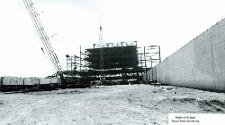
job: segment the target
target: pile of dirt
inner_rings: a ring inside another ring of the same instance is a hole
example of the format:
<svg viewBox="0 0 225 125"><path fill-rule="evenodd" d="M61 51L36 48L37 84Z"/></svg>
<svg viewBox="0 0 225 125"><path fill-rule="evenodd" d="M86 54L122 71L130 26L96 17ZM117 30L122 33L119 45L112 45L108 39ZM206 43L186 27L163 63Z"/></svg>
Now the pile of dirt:
<svg viewBox="0 0 225 125"><path fill-rule="evenodd" d="M225 101L221 102L223 101L215 100L208 100L210 101L206 100L200 100L202 101L198 101L198 103L199 107L203 109L203 111L209 112L213 112L218 113L218 112L223 113L225 112Z"/></svg>
<svg viewBox="0 0 225 125"><path fill-rule="evenodd" d="M196 99L194 98L173 98L173 101L177 101L183 103L192 103L196 102Z"/></svg>
<svg viewBox="0 0 225 125"><path fill-rule="evenodd" d="M198 100L195 98L173 98L172 100L173 102L186 103L197 103L198 107L199 107L205 112L220 113L225 113L225 101L215 100ZM163 100L166 101L166 99Z"/></svg>
<svg viewBox="0 0 225 125"><path fill-rule="evenodd" d="M84 91L74 90L72 91L63 91L55 94L58 94L56 95L67 94L79 94L84 93Z"/></svg>
<svg viewBox="0 0 225 125"><path fill-rule="evenodd" d="M31 92L25 94L34 95L61 95L66 94L64 95L75 94L81 94L87 92L84 90L65 90L67 89L61 91L61 90L46 91L36 92Z"/></svg>

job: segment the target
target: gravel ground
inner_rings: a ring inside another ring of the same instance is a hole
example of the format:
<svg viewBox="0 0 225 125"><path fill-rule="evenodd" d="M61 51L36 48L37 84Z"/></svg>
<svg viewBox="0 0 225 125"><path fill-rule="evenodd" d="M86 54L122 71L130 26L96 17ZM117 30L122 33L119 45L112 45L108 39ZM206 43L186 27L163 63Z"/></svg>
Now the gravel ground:
<svg viewBox="0 0 225 125"><path fill-rule="evenodd" d="M63 89L51 91L7 94L0 93L0 125L128 125L167 125L168 121L168 113L225 113L225 94L186 88L169 86L137 85L120 85L118 86L103 86L91 88L79 89Z"/></svg>

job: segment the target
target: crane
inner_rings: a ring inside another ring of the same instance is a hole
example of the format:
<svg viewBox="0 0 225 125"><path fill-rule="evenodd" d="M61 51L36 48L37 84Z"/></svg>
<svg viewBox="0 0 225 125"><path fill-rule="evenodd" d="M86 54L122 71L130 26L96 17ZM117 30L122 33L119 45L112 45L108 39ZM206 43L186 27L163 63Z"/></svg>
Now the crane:
<svg viewBox="0 0 225 125"><path fill-rule="evenodd" d="M35 9L34 4L31 0L23 0L24 3L29 13L31 18L32 18L33 23L38 34L44 47L44 49L43 51L43 48L41 48L43 52L46 51L46 54L49 59L54 67L54 69L57 71L56 74L59 75L62 79L63 75L62 73L63 71L58 58L50 42L50 40L41 22L39 15Z"/></svg>

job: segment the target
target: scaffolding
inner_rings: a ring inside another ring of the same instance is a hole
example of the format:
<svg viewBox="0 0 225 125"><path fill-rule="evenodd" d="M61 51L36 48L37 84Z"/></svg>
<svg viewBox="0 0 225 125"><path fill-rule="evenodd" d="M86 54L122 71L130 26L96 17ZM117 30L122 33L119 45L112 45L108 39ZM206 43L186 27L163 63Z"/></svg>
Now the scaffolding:
<svg viewBox="0 0 225 125"><path fill-rule="evenodd" d="M89 74L90 76L94 76L95 78L93 79L102 80L100 79L107 80L122 81L123 83L126 82L135 80L135 81L139 78L138 72L140 72L138 67L138 63L137 46L136 41L135 41L131 43L126 42L114 43L109 43L98 45L94 44L94 48L88 49L86 49L86 56L88 56L84 59L88 62Z"/></svg>
<svg viewBox="0 0 225 125"><path fill-rule="evenodd" d="M108 43L93 44L93 48L86 49L83 53L80 46L80 57L75 56L76 60L73 56L67 56L68 69L71 69L66 73L72 73L78 75L87 79L91 81L112 81L117 84L123 84L130 83L142 80L143 74L153 67L155 65L161 61L160 49L160 45L154 45L142 47L137 47L137 41L131 42ZM72 71L72 67L79 67ZM70 61L74 58L74 63ZM70 64L75 64L74 66Z"/></svg>
<svg viewBox="0 0 225 125"><path fill-rule="evenodd" d="M147 71L151 69L152 67L161 62L161 53L160 46L158 45L153 45L149 46L145 46L142 48L137 49L139 50L138 55L139 65L144 71L143 73L142 71L142 77L144 74L145 71L146 76L147 75Z"/></svg>

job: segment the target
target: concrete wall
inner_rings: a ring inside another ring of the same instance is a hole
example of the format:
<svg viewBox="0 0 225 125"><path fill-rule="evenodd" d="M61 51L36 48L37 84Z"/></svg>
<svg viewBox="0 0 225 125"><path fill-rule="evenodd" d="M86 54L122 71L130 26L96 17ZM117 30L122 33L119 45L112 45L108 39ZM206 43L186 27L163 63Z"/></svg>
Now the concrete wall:
<svg viewBox="0 0 225 125"><path fill-rule="evenodd" d="M156 67L152 67L152 69L143 75L143 80L146 82L150 81L148 82L152 82L156 81L156 74L155 76L156 72Z"/></svg>
<svg viewBox="0 0 225 125"><path fill-rule="evenodd" d="M225 91L225 20L222 20L216 24L206 31L191 41L183 47L167 58L162 62L156 66L156 73L154 75L155 78L157 75L157 81L161 83L165 83L173 85L189 87L218 91ZM155 79L148 75L149 79ZM149 70L148 73L149 74L153 71Z"/></svg>

